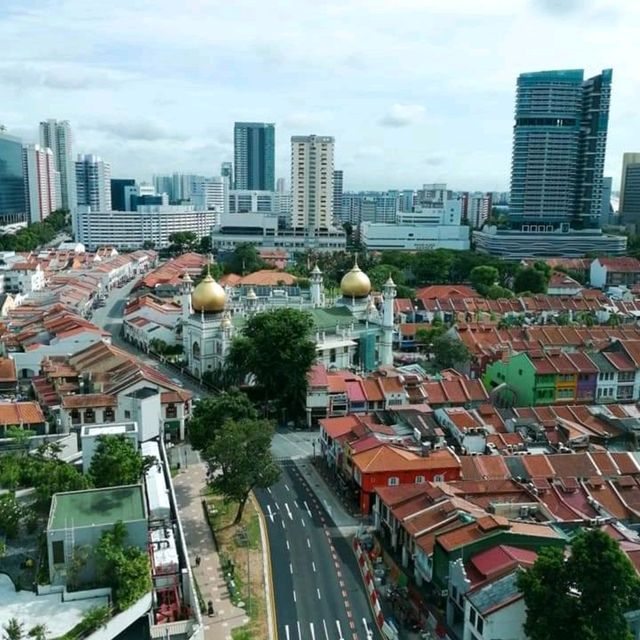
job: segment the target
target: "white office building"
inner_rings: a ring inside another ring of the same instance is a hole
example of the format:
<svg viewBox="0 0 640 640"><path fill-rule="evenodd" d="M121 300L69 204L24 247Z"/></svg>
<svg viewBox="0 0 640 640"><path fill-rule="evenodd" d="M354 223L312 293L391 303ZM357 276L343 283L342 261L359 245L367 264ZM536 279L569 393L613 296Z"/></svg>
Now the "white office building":
<svg viewBox="0 0 640 640"><path fill-rule="evenodd" d="M55 170L60 173L60 206L72 212L76 206L76 176L72 150L72 133L69 121L58 121L54 119L39 122L40 146L44 148L52 149Z"/></svg>
<svg viewBox="0 0 640 640"><path fill-rule="evenodd" d="M230 190L228 197L228 208L226 211L230 213L249 213L253 212L268 213L276 212L276 193L271 191L259 190Z"/></svg>
<svg viewBox="0 0 640 640"><path fill-rule="evenodd" d="M75 166L77 197L77 207L88 207L96 211L111 211L111 167L98 156L88 154L78 156Z"/></svg>
<svg viewBox="0 0 640 640"><path fill-rule="evenodd" d="M301 251L311 250L325 252L346 251L346 236L344 230L332 228L323 230L287 229L279 228L277 214L269 213L253 212L249 213L228 213L220 216L211 234L213 249L221 251L233 251L239 244L250 243L261 249L283 249L289 256Z"/></svg>
<svg viewBox="0 0 640 640"><path fill-rule="evenodd" d="M192 205L139 205L136 212L96 211L86 208L79 209L74 216L74 226L77 241L85 245L87 250L92 251L101 246L108 245L121 249L140 249L146 242L152 243L155 249L167 248L170 244L169 236L174 232L191 231L199 238L210 235L218 214L214 211L200 210Z"/></svg>
<svg viewBox="0 0 640 640"><path fill-rule="evenodd" d="M27 212L31 223L40 222L61 206L60 195L60 175L55 169L54 155L51 149L42 147L38 145L25 145L23 149L23 163L24 169Z"/></svg>
<svg viewBox="0 0 640 640"><path fill-rule="evenodd" d="M310 135L311 136L293 136L291 140L292 150L291 182L292 188L292 205L291 228L309 230L330 229L333 225L334 173L334 137Z"/></svg>
<svg viewBox="0 0 640 640"><path fill-rule="evenodd" d="M361 244L368 250L398 249L403 250L429 250L441 248L457 250L468 250L470 246L469 237L469 227L461 224L462 202L460 198L446 199L440 204L436 203L431 207L416 208L414 212L398 212L396 224L389 224L369 222L362 222L359 227Z"/></svg>
<svg viewBox="0 0 640 640"><path fill-rule="evenodd" d="M228 196L228 180L224 177L212 177L206 178L202 177L195 180L193 184L190 200L193 205L198 209L214 211L221 214L226 211Z"/></svg>

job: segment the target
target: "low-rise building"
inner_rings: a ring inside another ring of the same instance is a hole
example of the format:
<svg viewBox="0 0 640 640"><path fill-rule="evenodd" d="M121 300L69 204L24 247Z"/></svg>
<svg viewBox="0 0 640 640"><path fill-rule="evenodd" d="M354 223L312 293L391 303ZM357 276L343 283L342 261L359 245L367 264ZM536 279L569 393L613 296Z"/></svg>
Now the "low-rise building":
<svg viewBox="0 0 640 640"><path fill-rule="evenodd" d="M640 262L637 258L627 257L599 257L593 260L590 267L590 283L592 287L603 289L610 287L614 287L623 285L629 287L640 283Z"/></svg>

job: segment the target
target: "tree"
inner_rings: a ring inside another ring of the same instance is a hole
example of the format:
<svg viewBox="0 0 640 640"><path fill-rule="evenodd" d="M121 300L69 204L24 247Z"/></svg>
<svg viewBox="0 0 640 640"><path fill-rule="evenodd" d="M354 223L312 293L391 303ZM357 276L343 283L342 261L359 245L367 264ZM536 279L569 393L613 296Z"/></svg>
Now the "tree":
<svg viewBox="0 0 640 640"><path fill-rule="evenodd" d="M143 250L151 250L155 249L155 245L156 246L154 241L146 240L145 239L142 246Z"/></svg>
<svg viewBox="0 0 640 640"><path fill-rule="evenodd" d="M432 345L431 352L433 354L435 363L440 369L444 369L466 364L470 359L470 354L468 349L462 341L453 338L446 335L442 335L434 340Z"/></svg>
<svg viewBox="0 0 640 640"><path fill-rule="evenodd" d="M448 283L450 279L450 271L453 261L453 257L449 251L438 249L434 251L427 251L419 252L415 257L413 266L413 270L417 284L435 284Z"/></svg>
<svg viewBox="0 0 640 640"><path fill-rule="evenodd" d="M244 328L243 335L235 339L232 344L228 358L229 363L239 371L254 375L257 382L264 390L265 400L274 400L281 411L286 412L290 418L295 418L304 412L307 387L307 375L316 357L315 342L310 338L314 326L313 317L308 312L290 308L281 308L256 314L250 318Z"/></svg>
<svg viewBox="0 0 640 640"><path fill-rule="evenodd" d="M20 522L23 514L22 509L16 501L14 494L9 494L0 495L0 532L9 539L17 537L20 527Z"/></svg>
<svg viewBox="0 0 640 640"><path fill-rule="evenodd" d="M183 253L186 251L193 251L196 247L198 239L195 233L191 231L177 231L179 232L174 232L169 235L169 241L171 244L171 250L176 253Z"/></svg>
<svg viewBox="0 0 640 640"><path fill-rule="evenodd" d="M96 487L107 487L131 484L137 483L145 471L153 465L153 458L143 457L131 440L124 436L119 435L115 436L99 436L97 446L92 458L89 470L89 475Z"/></svg>
<svg viewBox="0 0 640 640"><path fill-rule="evenodd" d="M561 548L542 548L534 565L519 575L517 584L524 596L527 614L524 628L530 640L580 640L584 639L593 640L631 640L632 636L624 614L640 606L640 580L628 558L621 550L617 541L599 529L578 532L571 544L571 555L567 561Z"/></svg>
<svg viewBox="0 0 640 640"><path fill-rule="evenodd" d="M442 335L446 331L446 327L443 325L437 325L430 328L418 328L415 335L415 341L417 342L420 349L425 352L430 352L433 340Z"/></svg>
<svg viewBox="0 0 640 640"><path fill-rule="evenodd" d="M212 250L212 240L210 235L205 235L200 239L199 248L199 252L202 254L209 254Z"/></svg>
<svg viewBox="0 0 640 640"><path fill-rule="evenodd" d="M15 618L10 618L8 622L3 627L3 640L22 640L24 637L24 624L19 621Z"/></svg>
<svg viewBox="0 0 640 640"><path fill-rule="evenodd" d="M239 421L227 420L217 437L207 449L205 455L209 470L209 475L212 479L209 484L216 491L222 494L226 501L238 502L238 509L234 522L237 523L241 521L246 502L253 489L269 487L277 481L281 472L272 456L271 449L271 442L273 434L272 422L264 420L244 419Z"/></svg>
<svg viewBox="0 0 640 640"><path fill-rule="evenodd" d="M33 627L29 630L28 635L30 638L34 638L36 640L46 640L47 628L46 624L38 624Z"/></svg>
<svg viewBox="0 0 640 640"><path fill-rule="evenodd" d="M391 276L396 285L402 286L405 281L403 270L393 265L384 264L380 264L370 269L367 275L370 279L373 291L382 291L383 286L390 276Z"/></svg>
<svg viewBox="0 0 640 640"><path fill-rule="evenodd" d="M489 288L496 284L499 276L499 272L495 267L483 265L474 267L469 274L469 278L471 283L480 295L486 295Z"/></svg>
<svg viewBox="0 0 640 640"><path fill-rule="evenodd" d="M213 396L205 397L194 407L192 416L188 425L189 440L194 448L202 451L209 447L220 432L225 422L229 420L238 421L245 419L257 419L257 412L247 396L237 389L232 389L226 392Z"/></svg>
<svg viewBox="0 0 640 640"><path fill-rule="evenodd" d="M514 284L514 290L516 294L528 291L534 294L541 293L546 293L548 281L544 272L534 267L530 267L519 270L515 277Z"/></svg>
<svg viewBox="0 0 640 640"><path fill-rule="evenodd" d="M239 243L235 249L225 262L226 272L243 275L257 271L266 267L266 263L261 258L254 244L248 243Z"/></svg>
<svg viewBox="0 0 640 640"><path fill-rule="evenodd" d="M496 284L490 286L486 292L485 297L492 300L500 299L504 298L509 299L515 297L511 290Z"/></svg>
<svg viewBox="0 0 640 640"><path fill-rule="evenodd" d="M136 547L125 547L126 530L122 522L117 522L112 531L105 531L101 536L96 549L97 564L103 578L112 589L115 606L120 611L127 609L152 588L148 553Z"/></svg>

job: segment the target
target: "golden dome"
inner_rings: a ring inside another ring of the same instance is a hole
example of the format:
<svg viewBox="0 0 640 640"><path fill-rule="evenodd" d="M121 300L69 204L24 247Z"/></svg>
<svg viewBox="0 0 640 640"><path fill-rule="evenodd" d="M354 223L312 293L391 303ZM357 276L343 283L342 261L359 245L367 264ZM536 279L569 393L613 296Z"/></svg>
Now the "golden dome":
<svg viewBox="0 0 640 640"><path fill-rule="evenodd" d="M222 286L216 282L209 273L205 277L194 289L191 296L191 301L194 312L219 312L224 310L226 299L226 294Z"/></svg>
<svg viewBox="0 0 640 640"><path fill-rule="evenodd" d="M363 298L370 294L371 286L369 278L359 267L356 261L352 269L343 276L340 285L341 291L343 296L349 298Z"/></svg>

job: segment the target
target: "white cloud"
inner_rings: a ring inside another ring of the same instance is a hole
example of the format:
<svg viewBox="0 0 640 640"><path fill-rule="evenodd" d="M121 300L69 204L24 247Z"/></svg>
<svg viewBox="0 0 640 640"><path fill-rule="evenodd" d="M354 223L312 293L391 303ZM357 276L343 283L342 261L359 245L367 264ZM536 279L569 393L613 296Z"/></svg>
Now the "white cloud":
<svg viewBox="0 0 640 640"><path fill-rule="evenodd" d="M416 104L401 104L397 103L392 105L385 115L380 120L381 125L389 127L404 127L413 124L422 119L425 113L425 109L422 105Z"/></svg>

